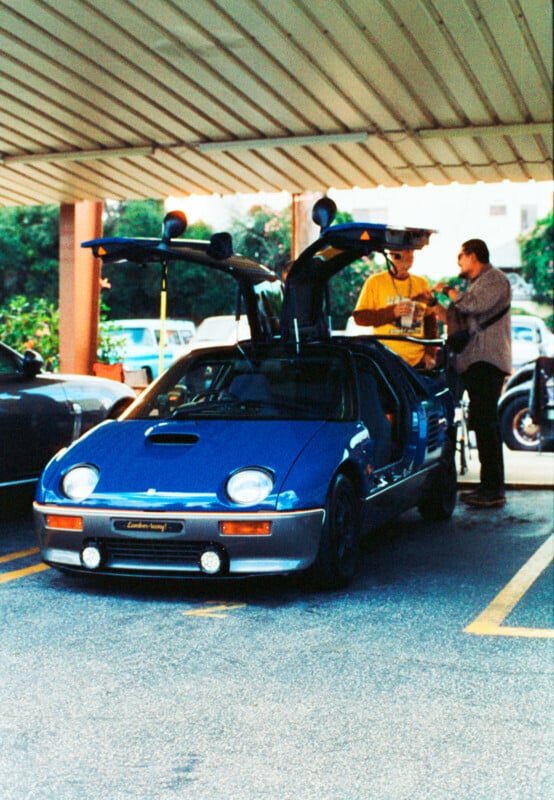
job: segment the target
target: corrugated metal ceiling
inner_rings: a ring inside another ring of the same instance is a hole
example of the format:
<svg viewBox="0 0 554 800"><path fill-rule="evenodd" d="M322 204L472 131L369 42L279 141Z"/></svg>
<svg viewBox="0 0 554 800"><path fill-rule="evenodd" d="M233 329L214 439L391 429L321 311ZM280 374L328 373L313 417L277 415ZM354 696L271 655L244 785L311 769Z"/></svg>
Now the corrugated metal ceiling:
<svg viewBox="0 0 554 800"><path fill-rule="evenodd" d="M0 119L0 205L78 201L84 199L181 196L193 193L317 190L452 182L550 180L552 176L552 9L549 0L245 0L0 0Z"/></svg>

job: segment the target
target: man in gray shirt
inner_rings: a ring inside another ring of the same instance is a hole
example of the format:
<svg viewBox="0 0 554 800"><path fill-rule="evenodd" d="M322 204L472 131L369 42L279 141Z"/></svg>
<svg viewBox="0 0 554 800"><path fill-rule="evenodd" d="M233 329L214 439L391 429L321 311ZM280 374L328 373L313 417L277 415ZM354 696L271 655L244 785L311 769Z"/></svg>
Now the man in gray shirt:
<svg viewBox="0 0 554 800"><path fill-rule="evenodd" d="M461 277L470 280L466 291L440 283L433 287L433 292L441 292L452 301L449 310L437 304L436 310L439 317L448 323L454 312L460 325L466 328L471 337L464 349L454 357L454 366L469 396L470 426L475 432L480 463L480 486L475 490L462 493L461 499L473 507L497 507L505 504L504 472L502 441L497 405L505 378L511 371L511 325L510 316L511 288L507 276L489 263L489 252L486 243L479 239L471 239L462 244L458 259Z"/></svg>

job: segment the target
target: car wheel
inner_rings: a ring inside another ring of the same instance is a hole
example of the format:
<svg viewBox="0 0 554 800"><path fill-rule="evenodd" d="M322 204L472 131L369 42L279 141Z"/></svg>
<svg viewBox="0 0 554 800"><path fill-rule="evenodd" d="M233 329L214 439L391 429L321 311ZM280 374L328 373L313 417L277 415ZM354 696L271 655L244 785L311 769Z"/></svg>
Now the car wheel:
<svg viewBox="0 0 554 800"><path fill-rule="evenodd" d="M360 547L360 517L358 496L351 481L344 475L339 475L330 486L326 507L325 520L322 529L319 551L311 572L312 583L322 589L336 589L346 586L354 577L359 567Z"/></svg>
<svg viewBox="0 0 554 800"><path fill-rule="evenodd" d="M457 496L457 474L455 458L455 447L449 438L444 446L439 465L433 472L428 475L424 483L418 507L420 513L424 520L428 521L443 520L450 518L455 508Z"/></svg>
<svg viewBox="0 0 554 800"><path fill-rule="evenodd" d="M520 450L535 451L539 449L540 439L540 432L539 427L533 421L529 412L527 394L514 397L503 409L500 422L501 426L502 439L510 450Z"/></svg>

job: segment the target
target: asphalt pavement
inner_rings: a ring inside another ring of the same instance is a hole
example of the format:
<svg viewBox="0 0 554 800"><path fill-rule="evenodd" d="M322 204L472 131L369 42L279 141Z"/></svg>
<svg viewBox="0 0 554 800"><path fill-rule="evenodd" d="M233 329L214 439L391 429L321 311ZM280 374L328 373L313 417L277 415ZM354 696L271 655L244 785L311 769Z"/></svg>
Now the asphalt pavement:
<svg viewBox="0 0 554 800"><path fill-rule="evenodd" d="M29 516L0 526L0 622L2 634L0 653L0 797L4 800L356 800L543 800L554 795L552 665L552 556L551 491L511 491L506 508L496 509L457 507L451 520L426 524L414 510L406 513L364 552L361 574L346 591L316 594L286 580L180 582L76 579L40 567Z"/></svg>
<svg viewBox="0 0 554 800"><path fill-rule="evenodd" d="M71 578L41 565L30 515L0 523L0 708L0 796L5 800L253 800L481 800L540 800L554 795L552 702L553 585L552 487L554 483L554 454L505 451L509 503L500 509L470 509L460 502L451 520L427 524L412 509L364 549L361 573L346 591L314 594L285 579L228 582L180 582ZM478 481L479 460L471 449L461 485Z"/></svg>

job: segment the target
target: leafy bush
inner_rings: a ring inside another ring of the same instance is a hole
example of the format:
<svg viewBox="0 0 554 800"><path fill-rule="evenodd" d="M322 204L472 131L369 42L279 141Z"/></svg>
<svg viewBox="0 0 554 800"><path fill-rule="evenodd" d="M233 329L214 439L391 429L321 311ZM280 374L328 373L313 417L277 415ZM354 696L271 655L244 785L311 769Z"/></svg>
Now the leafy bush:
<svg viewBox="0 0 554 800"><path fill-rule="evenodd" d="M10 299L4 307L0 309L0 339L4 342L20 352L30 348L39 352L49 369L56 369L59 361L59 312L55 305L44 298L29 299L21 295L16 295Z"/></svg>
<svg viewBox="0 0 554 800"><path fill-rule="evenodd" d="M3 244L0 248L0 306L6 305L10 299L19 295L30 298L39 297L45 298L51 302L57 302L59 281L59 206L30 206L28 207L9 207L0 209L0 240Z"/></svg>
<svg viewBox="0 0 554 800"><path fill-rule="evenodd" d="M117 363L123 360L124 349L126 344L126 337L122 334L121 326L117 324L112 320L108 319L110 309L101 297L100 304L100 318L98 330L98 339L97 360L102 363L109 364Z"/></svg>
<svg viewBox="0 0 554 800"><path fill-rule="evenodd" d="M548 303L552 309L554 301L554 208L547 216L539 220L528 235L520 237L519 241L523 271L523 277L531 283L535 292L535 299L540 302ZM554 314L546 321L550 328L554 327Z"/></svg>

